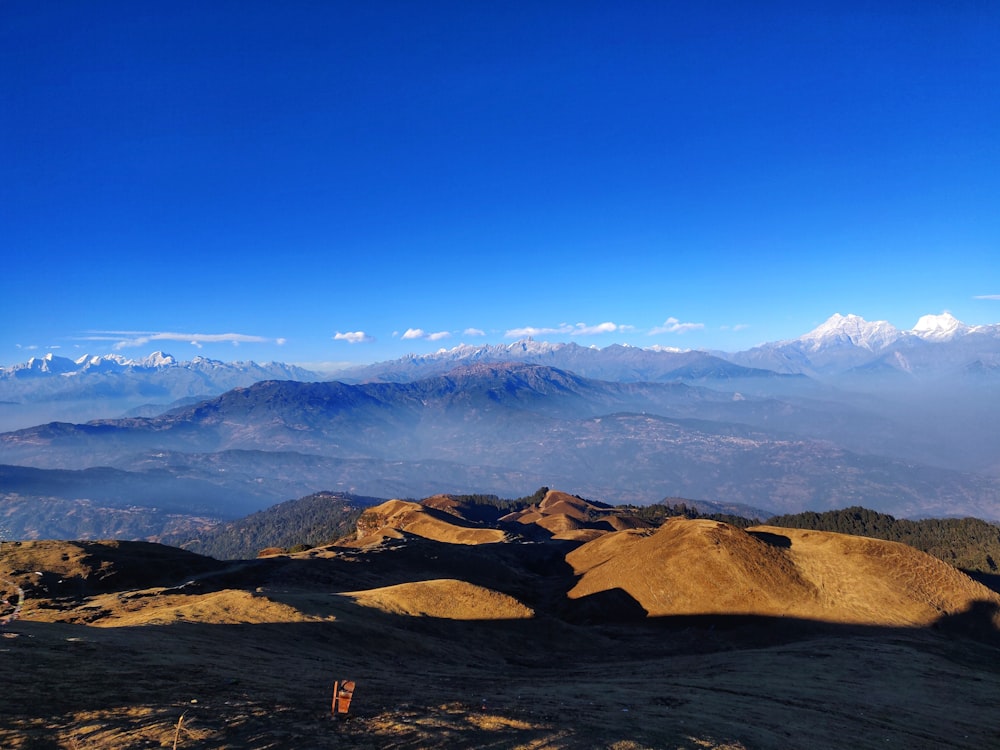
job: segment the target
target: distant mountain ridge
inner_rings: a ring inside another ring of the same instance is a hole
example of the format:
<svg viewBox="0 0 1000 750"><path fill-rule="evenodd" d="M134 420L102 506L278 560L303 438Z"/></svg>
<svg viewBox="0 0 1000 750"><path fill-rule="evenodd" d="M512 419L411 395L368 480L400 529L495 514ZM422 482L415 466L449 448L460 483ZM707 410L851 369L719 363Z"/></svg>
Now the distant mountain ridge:
<svg viewBox="0 0 1000 750"><path fill-rule="evenodd" d="M947 313L922 316L912 330L901 330L886 321L868 321L857 315L834 315L812 331L796 339L764 344L746 351L719 355L734 363L784 373L817 376L895 372L918 376L929 375L981 373L986 370L1000 370L1000 324L969 326Z"/></svg>
<svg viewBox="0 0 1000 750"><path fill-rule="evenodd" d="M978 372L1000 368L1000 324L968 325L947 312L922 316L911 330L900 330L885 320L869 321L857 315L836 313L819 326L797 338L767 343L739 352L691 350L613 344L603 348L582 346L574 342L549 343L526 338L507 344L461 345L427 354L409 354L397 359L340 369L332 377L343 382L391 381L408 382L446 373L460 365L514 362L549 366L592 378L630 382L673 382L764 381L791 375L832 375L861 370L892 370L914 374L925 372ZM143 390L177 399L203 394L212 395L264 380L320 381L332 376L282 362L222 361L199 357L183 362L159 350L137 360L117 354L86 355L73 359L50 354L0 369L0 400L56 397L63 399L92 397L96 375L119 376L122 390ZM110 381L100 379L105 391Z"/></svg>
<svg viewBox="0 0 1000 750"><path fill-rule="evenodd" d="M841 434L844 405L815 409L773 399L742 396L678 383L620 383L588 379L546 366L511 363L471 365L413 383L366 383L266 381L151 418L98 420L85 424L52 423L0 435L0 462L41 468L81 469L97 465L142 472L149 483L198 476L246 503L250 486L279 500L321 487L383 497L390 479L395 497L424 494L426 467L437 473L440 488L445 470L453 480L448 490L515 496L548 480L587 496L644 504L668 497L735 502L775 511L822 510L863 502L876 509L906 516L969 514L995 519L1000 480L892 458L869 448L866 454L846 449L824 437ZM861 439L877 449L886 439L900 443L911 438L859 413L853 421L868 424Z"/></svg>
<svg viewBox="0 0 1000 750"><path fill-rule="evenodd" d="M74 360L49 353L42 357L32 357L25 363L0 368L0 430L15 429L54 420L79 421L126 414L134 410L143 413L162 411L175 402L194 397L208 398L235 388L273 379L304 381L321 380L325 376L294 365L276 362L259 364L252 361L226 362L200 357L187 361L179 361L169 354L158 351L140 359L131 359L118 354L84 355Z"/></svg>
<svg viewBox="0 0 1000 750"><path fill-rule="evenodd" d="M169 354L157 350L146 357L135 359L116 354L93 355L87 354L75 359L66 358L49 353L41 357L31 357L27 362L7 367L0 367L0 380L22 380L52 376L77 377L88 374L112 374L162 372L170 370L200 373L215 382L221 377L238 378L244 374L258 379L277 379L281 378L299 380L314 378L318 379L318 374L297 366L283 363L271 362L261 364L251 361L225 362L198 356L188 361L179 361Z"/></svg>
<svg viewBox="0 0 1000 750"><path fill-rule="evenodd" d="M465 344L428 354L412 354L393 360L344 369L336 373L337 379L355 383L376 380L404 382L440 374L462 364L514 362L545 365L573 372L586 377L629 382L739 383L762 392L782 388L781 379L791 376L827 377L836 375L893 372L911 375L976 374L1000 369L1000 324L970 326L946 313L922 316L911 330L900 330L885 320L869 321L855 314L834 314L820 326L795 339L768 343L740 352L682 350L614 344L603 348L581 346L575 343L547 343L528 338L508 344L474 346Z"/></svg>
<svg viewBox="0 0 1000 750"><path fill-rule="evenodd" d="M463 345L429 354L407 356L394 360L349 368L336 373L335 377L346 382L386 381L407 382L442 374L462 365L513 363L541 365L568 371L590 378L627 382L678 382L701 383L742 379L779 377L776 373L731 362L715 354L695 350L685 351L614 344L604 348L585 347L575 343L552 343L537 341L530 337L508 344L475 346Z"/></svg>

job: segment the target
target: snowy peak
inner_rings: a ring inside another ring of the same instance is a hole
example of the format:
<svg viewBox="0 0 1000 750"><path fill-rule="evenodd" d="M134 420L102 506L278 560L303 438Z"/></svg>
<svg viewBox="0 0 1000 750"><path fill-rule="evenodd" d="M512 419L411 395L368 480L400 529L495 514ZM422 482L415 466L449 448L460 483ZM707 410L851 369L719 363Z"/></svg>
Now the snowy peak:
<svg viewBox="0 0 1000 750"><path fill-rule="evenodd" d="M153 377L160 373L173 373L179 377L194 376L211 380L217 376L222 379L224 387L233 387L225 378L236 378L240 386L267 379L320 380L322 375L285 363L225 362L199 357L187 362L179 361L169 354L158 351L142 358L135 359L116 354L92 355L86 354L74 360L49 354L42 357L33 357L25 363L7 367L0 367L0 380L15 378L19 379L57 375L74 378L96 375L131 376L144 376Z"/></svg>
<svg viewBox="0 0 1000 750"><path fill-rule="evenodd" d="M136 365L147 367L168 367L178 364L174 357L161 351L157 351L139 361L135 362Z"/></svg>
<svg viewBox="0 0 1000 750"><path fill-rule="evenodd" d="M56 356L50 352L41 357L32 357L24 364L15 366L12 370L16 370L23 374L32 373L59 374L73 369L73 361L67 358Z"/></svg>
<svg viewBox="0 0 1000 750"><path fill-rule="evenodd" d="M913 334L923 339L933 341L947 341L972 331L973 327L966 325L947 312L937 315L925 315L920 318L912 330Z"/></svg>
<svg viewBox="0 0 1000 750"><path fill-rule="evenodd" d="M746 366L763 368L782 373L802 373L813 376L853 373L852 377L899 372L920 375L974 371L993 372L1000 371L1000 324L968 326L945 312L921 317L913 329L899 330L886 321L870 322L859 316L835 314L812 331L798 338L759 346L747 351L725 356L731 361Z"/></svg>
<svg viewBox="0 0 1000 750"><path fill-rule="evenodd" d="M870 322L859 316L851 314L843 315L836 313L818 327L798 339L807 349L815 352L821 349L843 346L852 346L875 352L881 351L901 337L901 332L891 324L885 320Z"/></svg>

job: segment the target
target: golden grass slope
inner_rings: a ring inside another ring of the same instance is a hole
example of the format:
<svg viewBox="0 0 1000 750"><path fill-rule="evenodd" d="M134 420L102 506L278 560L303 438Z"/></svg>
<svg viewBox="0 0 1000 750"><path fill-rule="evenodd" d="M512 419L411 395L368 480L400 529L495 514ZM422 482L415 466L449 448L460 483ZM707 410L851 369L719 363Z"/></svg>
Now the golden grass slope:
<svg viewBox="0 0 1000 750"><path fill-rule="evenodd" d="M144 625L168 625L176 623L198 623L229 625L306 622L330 619L306 615L296 608L261 595L242 590L227 589L198 595L165 595L156 591L138 592L139 597L149 597L138 601L133 593L132 597L110 594L90 600L89 605L98 617L88 624L99 627L120 627ZM62 616L61 621L73 620Z"/></svg>
<svg viewBox="0 0 1000 750"><path fill-rule="evenodd" d="M506 532L465 516L461 502L448 495L436 495L417 502L394 499L369 509L359 519L357 537L353 546L369 546L387 538L400 538L407 533L446 543L470 545L499 543L509 540ZM509 528L540 529L543 537L585 543L605 533L624 529L649 526L645 522L622 516L614 510L556 490L550 490L539 504L504 516L498 520Z"/></svg>
<svg viewBox="0 0 1000 750"><path fill-rule="evenodd" d="M302 622L325 619L310 615L256 592L237 588L212 589L205 592L187 582L240 568L239 564L228 565L175 548L155 544L114 540L94 542L41 540L4 543L0 577L22 586L28 591L22 618L40 622L80 623L100 627L117 627L182 623L241 624ZM177 585L171 586L157 585L168 581Z"/></svg>
<svg viewBox="0 0 1000 750"><path fill-rule="evenodd" d="M442 511L418 503L396 499L388 501L365 511L359 519L356 544L372 543L385 536L395 536L401 531L437 541L454 544L475 545L502 542L507 537L503 531L478 525Z"/></svg>
<svg viewBox="0 0 1000 750"><path fill-rule="evenodd" d="M342 594L361 606L374 608L390 614L414 616L423 616L459 620L502 620L532 618L535 612L512 597L489 589L456 579L435 579L401 584L363 591L347 592Z"/></svg>
<svg viewBox="0 0 1000 750"><path fill-rule="evenodd" d="M720 522L677 518L669 520L656 532L625 531L604 535L570 552L566 559L580 579L567 594L572 600L614 589L627 593L651 616L710 614L784 616L833 622L891 626L927 626L947 615L967 611L976 601L1000 605L1000 596L935 558L902 544L839 534L761 526L744 531Z"/></svg>
<svg viewBox="0 0 1000 750"><path fill-rule="evenodd" d="M43 585L65 595L87 594L126 587L141 588L172 583L189 576L206 573L222 566L220 562L190 552L149 542L111 540L91 541L36 540L36 541L2 542L2 560L10 578L29 588Z"/></svg>
<svg viewBox="0 0 1000 750"><path fill-rule="evenodd" d="M615 510L597 505L575 496L555 490L550 490L538 505L504 516L501 520L507 523L518 523L524 525L535 525L547 531L554 539L578 541L582 542L589 541L608 532L646 526L644 522L618 515Z"/></svg>

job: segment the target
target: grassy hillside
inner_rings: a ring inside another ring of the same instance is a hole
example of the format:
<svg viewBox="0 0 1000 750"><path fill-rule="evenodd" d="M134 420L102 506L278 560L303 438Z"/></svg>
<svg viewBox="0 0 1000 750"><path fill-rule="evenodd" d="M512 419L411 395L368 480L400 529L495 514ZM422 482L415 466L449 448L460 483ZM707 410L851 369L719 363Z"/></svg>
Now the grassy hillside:
<svg viewBox="0 0 1000 750"><path fill-rule="evenodd" d="M767 523L774 526L835 532L901 542L932 555L960 569L984 577L997 577L1000 563L1000 526L975 518L928 519L917 521L897 519L890 515L855 506L849 508L820 513L810 512L772 517Z"/></svg>

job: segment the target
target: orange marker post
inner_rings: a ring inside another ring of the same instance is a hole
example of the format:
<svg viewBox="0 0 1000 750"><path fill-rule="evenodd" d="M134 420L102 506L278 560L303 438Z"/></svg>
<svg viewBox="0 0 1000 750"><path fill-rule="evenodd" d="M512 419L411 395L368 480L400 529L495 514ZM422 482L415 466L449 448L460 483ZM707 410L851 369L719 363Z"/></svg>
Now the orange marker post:
<svg viewBox="0 0 1000 750"><path fill-rule="evenodd" d="M350 680L335 681L333 690L332 711L333 715L338 718L343 718L347 716L355 688L355 682Z"/></svg>

